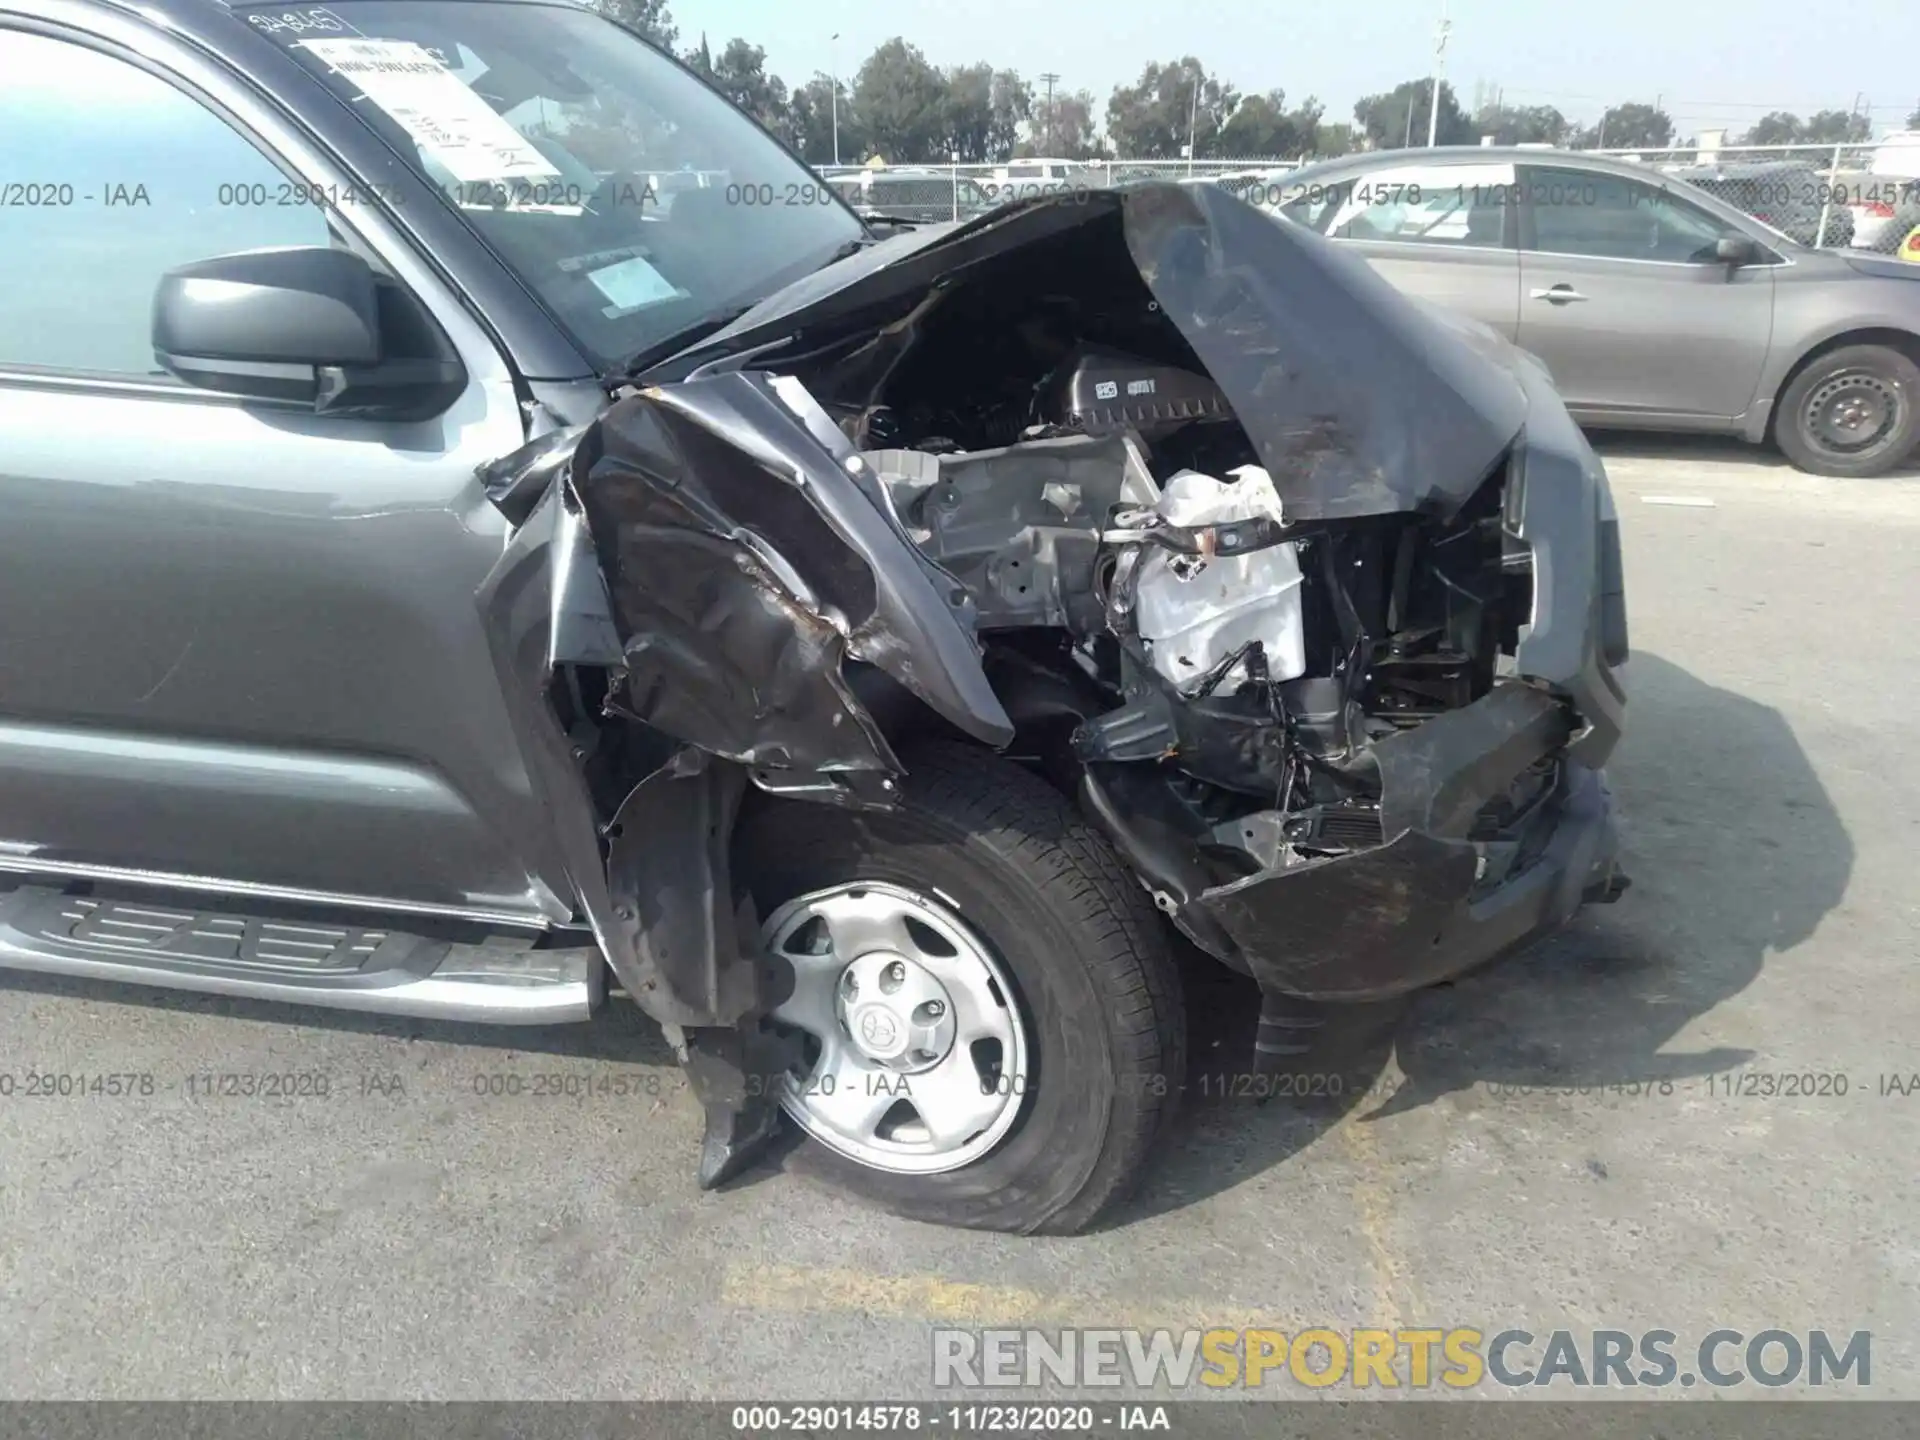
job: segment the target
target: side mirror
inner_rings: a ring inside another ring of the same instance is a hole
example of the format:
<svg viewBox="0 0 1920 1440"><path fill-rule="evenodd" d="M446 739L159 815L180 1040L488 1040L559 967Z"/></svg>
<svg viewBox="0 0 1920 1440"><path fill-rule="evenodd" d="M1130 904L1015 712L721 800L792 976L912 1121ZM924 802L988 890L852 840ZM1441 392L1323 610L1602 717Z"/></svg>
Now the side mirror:
<svg viewBox="0 0 1920 1440"><path fill-rule="evenodd" d="M151 332L157 363L171 375L197 388L242 398L310 406L316 413L400 419L425 418L446 409L464 385L464 372L455 360L386 358L383 320L391 307L413 303L402 292L384 288L364 258L332 247L298 247L222 255L166 271L156 288Z"/></svg>
<svg viewBox="0 0 1920 1440"><path fill-rule="evenodd" d="M1756 263L1761 259L1761 248L1757 242L1747 236L1727 236L1717 240L1714 259L1732 269Z"/></svg>

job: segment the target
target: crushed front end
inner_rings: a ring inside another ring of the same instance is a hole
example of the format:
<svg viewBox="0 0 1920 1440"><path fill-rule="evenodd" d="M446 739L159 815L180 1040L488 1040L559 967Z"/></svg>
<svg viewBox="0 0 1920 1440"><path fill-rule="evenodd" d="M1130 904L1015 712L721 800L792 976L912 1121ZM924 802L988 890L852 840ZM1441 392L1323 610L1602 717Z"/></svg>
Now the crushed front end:
<svg viewBox="0 0 1920 1440"><path fill-rule="evenodd" d="M1602 768L1621 732L1627 636L1617 521L1603 469L1536 362L1483 329L1409 302L1356 258L1205 187L1159 186L1079 207L1034 205L1001 224L966 226L949 244L966 263L792 371L884 482L900 530L969 593L988 675L1020 732L1015 749L1073 790L1185 936L1277 995L1353 1001L1400 994L1455 975L1565 921L1585 899L1610 899L1624 886Z"/></svg>
<svg viewBox="0 0 1920 1440"><path fill-rule="evenodd" d="M1402 298L1353 256L1208 187L1149 185L1009 206L973 223L893 239L778 293L708 340L639 374L575 446L551 440L489 478L505 502L530 517L489 597L507 683L555 712L527 749L542 758L585 910L627 992L677 1036L709 1108L709 1182L765 1127L750 1103L754 1037L781 990L728 873L727 836L747 786L786 800L885 809L901 776L898 741L929 729L1003 751L1074 796L1182 934L1273 996L1355 1001L1401 994L1455 975L1540 934L1623 887L1603 767L1622 730L1627 639L1617 520L1603 470L1536 363L1490 335ZM583 779L559 775L569 742Z"/></svg>
<svg viewBox="0 0 1920 1440"><path fill-rule="evenodd" d="M1526 438L1461 511L1438 521L1415 516L1279 528L1298 565L1303 655L1276 674L1256 638L1234 653L1175 657L1214 667L1198 685L1170 685L1125 603L1108 603L1118 707L1086 718L1073 735L1083 801L1188 938L1277 994L1323 1000L1378 1000L1450 978L1566 921L1585 900L1614 897L1622 883L1602 763L1617 737L1623 699L1613 670L1627 655L1620 597L1617 529L1598 468L1583 444L1559 449ZM1224 527L1170 537L1185 553L1260 542ZM1231 666L1230 685L1209 688Z"/></svg>

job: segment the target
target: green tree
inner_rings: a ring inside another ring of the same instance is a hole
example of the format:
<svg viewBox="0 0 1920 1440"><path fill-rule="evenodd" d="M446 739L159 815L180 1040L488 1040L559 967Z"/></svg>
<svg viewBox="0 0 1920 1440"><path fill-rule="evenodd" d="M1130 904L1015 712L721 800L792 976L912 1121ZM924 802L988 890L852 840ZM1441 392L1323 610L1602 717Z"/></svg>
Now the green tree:
<svg viewBox="0 0 1920 1440"><path fill-rule="evenodd" d="M1219 153L1235 157L1295 158L1314 151L1323 108L1317 98L1310 97L1294 110L1287 110L1284 91L1276 89L1263 94L1244 97L1220 132Z"/></svg>
<svg viewBox="0 0 1920 1440"><path fill-rule="evenodd" d="M594 8L602 15L658 47L671 52L679 35L670 15L668 0L594 0Z"/></svg>
<svg viewBox="0 0 1920 1440"><path fill-rule="evenodd" d="M952 68L945 72L946 95L945 118L940 142L944 157L956 154L964 161L977 162L1005 158L1012 155L1020 126L1032 114L1032 91L1014 71L996 71L985 62Z"/></svg>
<svg viewBox="0 0 1920 1440"><path fill-rule="evenodd" d="M1002 70L993 73L991 149L993 158L1011 158L1022 126L1032 121L1034 101L1032 89L1016 71Z"/></svg>
<svg viewBox="0 0 1920 1440"><path fill-rule="evenodd" d="M1353 124L1345 122L1323 123L1318 126L1313 141L1312 154L1319 157L1334 157L1356 152L1363 137Z"/></svg>
<svg viewBox="0 0 1920 1440"><path fill-rule="evenodd" d="M920 163L947 158L940 150L950 121L947 80L916 47L897 36L880 45L860 67L853 86L852 105L864 134L866 146L891 164ZM847 153L846 136L843 128L842 153Z"/></svg>
<svg viewBox="0 0 1920 1440"><path fill-rule="evenodd" d="M1664 148L1674 143L1675 129L1671 117L1659 107L1638 102L1628 102L1608 108L1594 129L1582 133L1581 143L1594 148Z"/></svg>
<svg viewBox="0 0 1920 1440"><path fill-rule="evenodd" d="M765 72L765 49L736 37L728 42L717 61L711 62L711 73L714 85L737 106L751 115L767 128L788 138L790 119L787 89L784 81Z"/></svg>
<svg viewBox="0 0 1920 1440"><path fill-rule="evenodd" d="M1739 137L1741 145L1782 145L1799 143L1804 136L1805 126L1801 118L1791 112L1777 111L1765 115Z"/></svg>
<svg viewBox="0 0 1920 1440"><path fill-rule="evenodd" d="M711 79L714 74L714 64L706 35L703 31L698 47L687 52L683 58L687 65L703 76Z"/></svg>
<svg viewBox="0 0 1920 1440"><path fill-rule="evenodd" d="M1909 129L1920 129L1920 108L1917 108L1907 119L1906 124Z"/></svg>
<svg viewBox="0 0 1920 1440"><path fill-rule="evenodd" d="M1374 148L1396 148L1425 145L1432 113L1433 83L1429 77L1403 81L1391 91L1365 97L1354 106L1354 119ZM1477 137L1472 120L1464 113L1450 84L1440 83L1436 144L1472 144Z"/></svg>
<svg viewBox="0 0 1920 1440"><path fill-rule="evenodd" d="M1495 105L1484 108L1473 117L1472 125L1477 137L1493 135L1496 144L1507 145L1533 143L1560 144L1567 138L1572 128L1563 114L1555 107L1548 105L1518 107Z"/></svg>
<svg viewBox="0 0 1920 1440"><path fill-rule="evenodd" d="M1834 109L1817 112L1808 118L1802 138L1807 144L1861 144L1872 138L1872 126L1870 118L1858 113Z"/></svg>
<svg viewBox="0 0 1920 1440"><path fill-rule="evenodd" d="M1148 64L1134 86L1114 88L1107 107L1106 128L1110 144L1120 157L1158 159L1179 157L1192 134L1196 157L1220 154L1220 136L1240 97L1228 82L1208 76L1197 58L1190 56L1165 64Z"/></svg>
<svg viewBox="0 0 1920 1440"><path fill-rule="evenodd" d="M794 89L789 98L785 137L804 160L816 166L835 163L832 92L829 79L822 74ZM839 133L841 158L855 162L863 161L870 152L852 109L847 87L841 84L839 100Z"/></svg>
<svg viewBox="0 0 1920 1440"><path fill-rule="evenodd" d="M1085 89L1072 92L1058 92L1054 95L1050 114L1044 100L1034 102L1028 138L1017 142L1015 156L1029 157L1034 156L1080 160L1101 158L1105 154L1094 119L1094 96Z"/></svg>

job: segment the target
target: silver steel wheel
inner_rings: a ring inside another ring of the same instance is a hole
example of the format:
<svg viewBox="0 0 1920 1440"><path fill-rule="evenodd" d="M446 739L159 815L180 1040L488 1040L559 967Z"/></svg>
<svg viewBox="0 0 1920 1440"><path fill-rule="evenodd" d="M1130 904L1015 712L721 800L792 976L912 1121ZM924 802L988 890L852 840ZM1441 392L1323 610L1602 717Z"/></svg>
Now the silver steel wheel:
<svg viewBox="0 0 1920 1440"><path fill-rule="evenodd" d="M771 1017L810 1036L808 1071L789 1075L781 1105L801 1128L830 1149L876 1169L905 1174L939 1174L984 1158L1005 1136L1018 1116L1028 1073L1029 1029L1006 973L983 940L944 902L890 884L858 882L800 896L778 909L765 926L766 944L793 965L795 992Z"/></svg>
<svg viewBox="0 0 1920 1440"><path fill-rule="evenodd" d="M1806 433L1819 448L1839 457L1856 457L1890 441L1903 422L1907 400L1897 382L1866 369L1843 369L1823 381L1807 398L1804 409Z"/></svg>

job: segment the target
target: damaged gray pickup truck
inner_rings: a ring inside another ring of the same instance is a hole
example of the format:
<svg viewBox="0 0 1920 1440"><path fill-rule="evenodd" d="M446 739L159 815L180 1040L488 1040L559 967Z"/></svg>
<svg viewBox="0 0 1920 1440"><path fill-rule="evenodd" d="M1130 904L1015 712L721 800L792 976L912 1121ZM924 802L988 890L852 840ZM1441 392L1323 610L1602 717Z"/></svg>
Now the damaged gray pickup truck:
<svg viewBox="0 0 1920 1440"><path fill-rule="evenodd" d="M88 282L150 297L146 363L102 380L113 296L0 352L0 438L8 506L0 597L33 620L0 641L0 966L402 1015L512 1023L584 1020L616 989L664 1027L707 1114L701 1183L736 1175L788 1119L810 1165L897 1212L950 1224L1069 1233L1126 1192L1172 1117L1186 1071L1176 946L1248 975L1273 1007L1391 997L1451 978L1545 932L1623 885L1602 767L1621 734L1627 634L1617 524L1603 471L1537 364L1486 333L1420 308L1322 240L1205 185L1040 196L957 226L868 227L778 145L672 60L578 8L469 0L346 0L329 7L23 0L28 22L0 21L12 106L73 137L60 97L115 91L151 105L140 143L246 147L254 163L316 189L310 241L225 218L148 276L130 259ZM232 185L240 158L207 150L189 170ZM62 214L42 214L56 304ZM1284 1065L1286 1046L1264 1038L1249 1064Z"/></svg>

